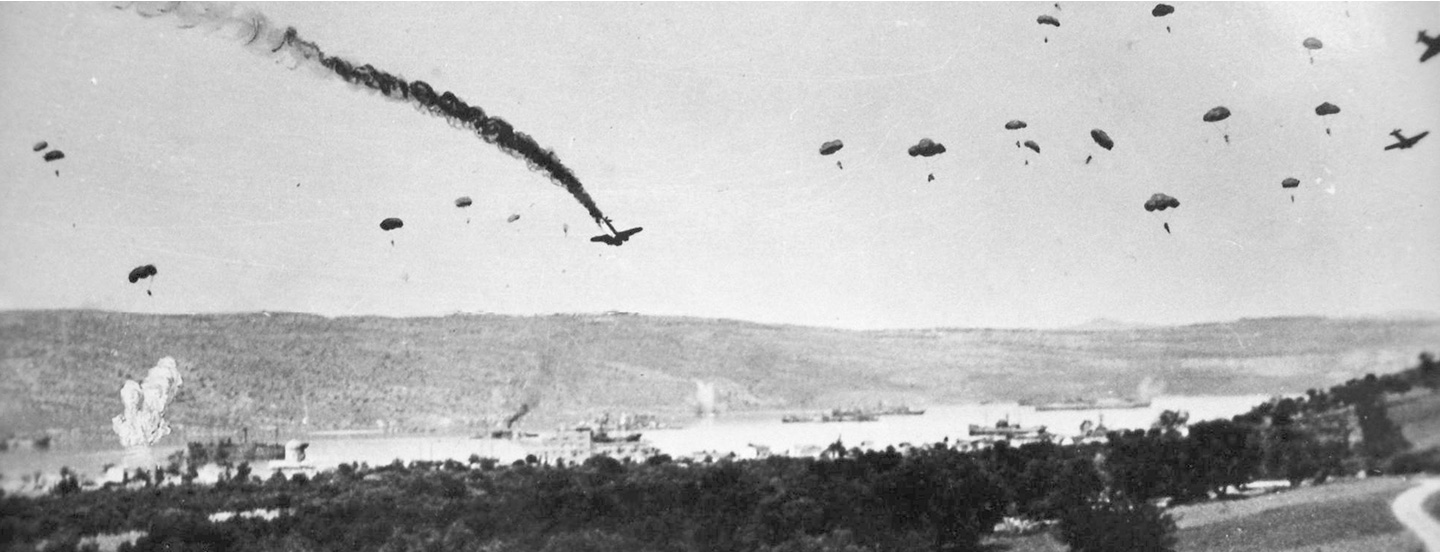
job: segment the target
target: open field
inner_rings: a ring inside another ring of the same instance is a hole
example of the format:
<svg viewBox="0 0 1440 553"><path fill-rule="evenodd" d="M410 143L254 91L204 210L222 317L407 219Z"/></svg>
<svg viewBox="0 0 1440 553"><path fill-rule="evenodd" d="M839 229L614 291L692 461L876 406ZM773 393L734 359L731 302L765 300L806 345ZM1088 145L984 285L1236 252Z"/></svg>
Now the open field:
<svg viewBox="0 0 1440 553"><path fill-rule="evenodd" d="M1440 393L1425 391L1415 391L1391 402L1387 407L1389 417L1400 425L1404 435L1412 444L1415 451L1440 446Z"/></svg>
<svg viewBox="0 0 1440 553"><path fill-rule="evenodd" d="M1390 505L1394 498L1414 484L1402 477L1378 477L1369 479L1340 481L1244 499L1178 507L1171 511L1179 527L1177 549L1183 551L1417 551L1422 545L1392 515Z"/></svg>
<svg viewBox="0 0 1440 553"><path fill-rule="evenodd" d="M1412 365L1421 350L1440 350L1440 320L1282 318L1184 326L1085 330L942 329L905 331L857 331L699 319L618 314L536 316L458 315L432 318L326 317L296 314L147 315L86 311L0 312L0 422L0 432L82 427L104 435L118 405L117 390L125 378L141 378L160 356L175 356L186 379L171 415L173 422L190 427L297 425L308 415L311 429L376 428L455 430L487 425L529 402L531 422L571 420L578 414L610 410L682 415L691 411L696 379L714 382L721 409L824 408L880 401L928 404L1072 396L1106 397L1130 394L1146 376L1163 381L1169 394L1249 394L1258 390L1295 391L1332 385L1368 372L1392 372Z"/></svg>
<svg viewBox="0 0 1440 553"><path fill-rule="evenodd" d="M1379 477L1360 480L1352 479L1247 498L1180 506L1169 509L1178 526L1176 551L1421 551L1421 543L1392 516L1390 502L1414 483L1399 477ZM996 549L1016 551L1067 551L1066 547L1048 533L1029 536L993 540Z"/></svg>

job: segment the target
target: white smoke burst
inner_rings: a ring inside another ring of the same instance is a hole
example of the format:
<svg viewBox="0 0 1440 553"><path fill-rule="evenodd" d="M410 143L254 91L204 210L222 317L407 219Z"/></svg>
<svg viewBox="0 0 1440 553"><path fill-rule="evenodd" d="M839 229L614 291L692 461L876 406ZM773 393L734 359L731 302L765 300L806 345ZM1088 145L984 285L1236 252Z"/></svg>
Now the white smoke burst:
<svg viewBox="0 0 1440 553"><path fill-rule="evenodd" d="M716 413L716 393L714 384L696 380L696 387L695 398L700 416L705 417L713 417Z"/></svg>
<svg viewBox="0 0 1440 553"><path fill-rule="evenodd" d="M166 406L175 395L183 381L173 358L165 356L152 368L141 384L131 379L126 381L120 390L124 412L112 419L112 427L125 447L152 445L171 431L169 424L164 418Z"/></svg>

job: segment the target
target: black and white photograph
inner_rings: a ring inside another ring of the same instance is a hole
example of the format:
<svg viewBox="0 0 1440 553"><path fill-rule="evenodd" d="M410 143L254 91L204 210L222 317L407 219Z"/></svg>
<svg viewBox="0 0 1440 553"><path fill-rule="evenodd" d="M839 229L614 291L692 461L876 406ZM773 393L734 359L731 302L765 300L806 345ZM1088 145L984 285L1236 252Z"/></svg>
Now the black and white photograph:
<svg viewBox="0 0 1440 553"><path fill-rule="evenodd" d="M1440 551L1440 136L1440 2L1105 2L1018 2L595 2L0 2L0 549L20 551Z"/></svg>

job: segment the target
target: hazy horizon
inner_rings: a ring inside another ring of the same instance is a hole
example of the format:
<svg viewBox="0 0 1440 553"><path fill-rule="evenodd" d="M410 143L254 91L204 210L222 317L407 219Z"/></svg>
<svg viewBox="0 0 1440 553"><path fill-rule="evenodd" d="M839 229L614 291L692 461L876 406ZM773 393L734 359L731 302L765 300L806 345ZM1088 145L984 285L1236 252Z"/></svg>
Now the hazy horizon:
<svg viewBox="0 0 1440 553"><path fill-rule="evenodd" d="M568 193L494 147L411 107L242 47L231 30L181 29L174 15L146 18L102 4L0 3L0 94L8 100L0 110L0 310L80 309L156 314L290 312L335 316L549 315L624 312L852 329L1065 328L1101 321L1167 326L1274 317L1363 317L1440 312L1440 138L1430 137L1409 150L1384 151L1390 129L1440 131L1440 61L1419 63L1418 29L1440 32L1440 3L1182 3L1165 19L1134 3L805 3L506 3L244 3L338 56L454 92L553 150L617 226L646 228L621 249L588 242L597 229ZM1180 198L1180 208L1149 214L1140 206L1156 191ZM949 151L928 159L905 154L922 137L944 143ZM46 164L30 146L43 139L67 158ZM1220 104L1235 114L1219 124L1202 123L1200 115ZM1090 128L1104 129L1116 142L1109 152L1089 140ZM125 274L154 263L160 274L132 285ZM386 233L376 226L384 217L403 217L406 227ZM839 138L846 147L821 157L820 143ZM1323 101L1343 110L1323 119L1312 112ZM1035 24L1040 14L1057 16L1060 28ZM1300 46L1311 35L1325 42L1319 51ZM1029 123L1019 132L1002 128L1011 118ZM1035 140L1042 152L1015 147L1018 140Z"/></svg>

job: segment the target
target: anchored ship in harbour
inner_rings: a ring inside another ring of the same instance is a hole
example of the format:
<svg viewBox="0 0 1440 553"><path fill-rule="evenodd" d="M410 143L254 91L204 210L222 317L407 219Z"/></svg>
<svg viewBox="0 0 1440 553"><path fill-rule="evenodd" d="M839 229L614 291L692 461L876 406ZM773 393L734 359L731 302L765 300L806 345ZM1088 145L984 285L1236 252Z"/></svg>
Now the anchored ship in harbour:
<svg viewBox="0 0 1440 553"><path fill-rule="evenodd" d="M844 409L832 409L829 413L809 414L789 414L782 416L782 422L787 423L820 422L870 422L878 420L880 416L915 416L922 415L927 411L923 409L914 409L908 406L885 407L883 405L873 409L862 408Z"/></svg>
<svg viewBox="0 0 1440 553"><path fill-rule="evenodd" d="M1074 399L1057 402L1033 404L1036 411L1090 410L1105 409L1126 409L1147 408L1151 406L1151 400L1127 399L1113 399L1103 398L1101 399Z"/></svg>
<svg viewBox="0 0 1440 553"><path fill-rule="evenodd" d="M970 436L995 436L1007 438L1014 438L1040 436L1048 433L1045 426L1037 426L1027 427L1011 423L1008 418L999 420L994 426L987 426L972 424L968 425Z"/></svg>

